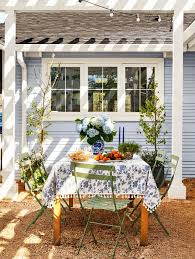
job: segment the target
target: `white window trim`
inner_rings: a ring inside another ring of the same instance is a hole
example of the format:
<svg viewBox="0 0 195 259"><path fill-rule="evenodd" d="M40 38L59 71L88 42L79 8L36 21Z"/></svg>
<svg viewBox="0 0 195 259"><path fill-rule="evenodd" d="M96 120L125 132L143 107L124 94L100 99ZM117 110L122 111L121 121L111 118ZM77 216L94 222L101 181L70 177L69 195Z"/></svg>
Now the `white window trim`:
<svg viewBox="0 0 195 259"><path fill-rule="evenodd" d="M164 104L164 58L106 58L75 58L70 59L62 58L54 59L53 65L60 64L66 66L80 66L80 102L81 112L62 112L52 111L49 121L74 121L77 117L81 118L87 116L95 116L102 113L92 112L88 112L88 66L116 66L118 71L118 100L121 100L118 105L118 112L105 112L115 121L139 121L140 116L138 112L125 112L125 66L131 67L142 66L154 66L156 70L155 78L158 83L158 95L162 104ZM42 58L42 73L43 81L46 82L48 73L50 72L50 67L52 63L52 58ZM48 98L51 98L51 93L49 93Z"/></svg>

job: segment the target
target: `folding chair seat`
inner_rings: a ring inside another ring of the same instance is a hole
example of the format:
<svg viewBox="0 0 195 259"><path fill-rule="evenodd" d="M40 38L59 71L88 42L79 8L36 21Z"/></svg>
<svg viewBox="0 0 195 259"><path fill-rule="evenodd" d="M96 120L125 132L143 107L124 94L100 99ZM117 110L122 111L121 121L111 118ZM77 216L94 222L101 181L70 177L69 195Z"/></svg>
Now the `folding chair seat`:
<svg viewBox="0 0 195 259"><path fill-rule="evenodd" d="M92 209L92 208L96 209L112 211L115 211L115 207L112 198L105 198L97 196L94 197L88 200L83 202L83 207L88 209ZM124 208L128 205L129 205L130 201L128 200L116 200L116 206L117 210L120 210Z"/></svg>

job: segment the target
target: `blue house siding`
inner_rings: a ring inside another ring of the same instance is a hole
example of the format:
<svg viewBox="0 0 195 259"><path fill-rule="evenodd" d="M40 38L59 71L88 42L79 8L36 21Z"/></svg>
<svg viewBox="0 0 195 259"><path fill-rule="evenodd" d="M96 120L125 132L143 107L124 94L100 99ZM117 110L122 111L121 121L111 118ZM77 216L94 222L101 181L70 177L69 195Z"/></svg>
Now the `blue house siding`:
<svg viewBox="0 0 195 259"><path fill-rule="evenodd" d="M170 59L165 59L164 62L164 100L166 116L165 124L164 126L168 133L166 135L166 143L164 147L165 151L169 154L171 153L172 137L172 67L171 63L172 63Z"/></svg>
<svg viewBox="0 0 195 259"><path fill-rule="evenodd" d="M184 106L184 110L183 135L183 173L184 177L195 177L195 52L191 53L186 53L184 56Z"/></svg>
<svg viewBox="0 0 195 259"><path fill-rule="evenodd" d="M184 75L183 104L183 177L195 177L195 52L184 53ZM165 59L165 92L166 118L166 126L169 132L167 136L167 143L166 147L171 151L171 121L172 121L171 117L172 95L172 59Z"/></svg>
<svg viewBox="0 0 195 259"><path fill-rule="evenodd" d="M195 53L189 53L184 55L184 118L183 141L183 177L195 177L195 161L194 157L195 151L195 112L195 88L195 73L192 72L195 68ZM65 156L66 153L71 150L80 145L79 140L79 136L75 131L75 122L53 122L48 130L49 132L48 138L45 143L44 147L47 157L47 165L50 166L57 161ZM166 143L165 148L168 153L171 153L172 115L171 111L172 109L172 59L165 59L165 72L164 76L165 88L164 87L165 95L166 117L165 127L169 133L166 136ZM37 75L40 75L41 71L41 58L29 58L26 60L28 71L28 86L32 86L32 90L29 91L30 99L37 99L39 96L37 92L38 79L35 75L34 70L36 67ZM141 144L145 149L146 147L145 140L142 135L137 134L138 126L138 121L134 121L130 122L124 122L116 123L116 130L120 126L125 126L125 141L133 140ZM113 58L122 57L158 58L162 58L162 53L147 53L143 54L131 53L117 53L112 55ZM16 134L19 140L21 136L21 99L16 106L16 117L17 121ZM21 91L21 70L17 65L17 84L16 91ZM62 53L56 54L56 58L61 57L78 58L78 54ZM91 58L97 57L94 53L85 53L81 56ZM43 58L51 57L51 53L43 53ZM114 140L114 145L117 146L118 142L118 134ZM111 57L110 53L106 56L100 53L98 57ZM32 148L34 144L33 140L29 140L29 146Z"/></svg>
<svg viewBox="0 0 195 259"><path fill-rule="evenodd" d="M16 99L15 111L16 109L15 116L15 129L16 153L16 159L17 159L20 152L21 144L21 139L22 121L22 111L21 94L22 76L22 72L21 68L19 64L17 64L16 67L16 89L15 93Z"/></svg>
<svg viewBox="0 0 195 259"><path fill-rule="evenodd" d="M84 52L80 53L68 52L59 52L55 53L55 58L163 58L163 53L159 52L160 53L155 52L151 53L142 53L132 52L128 53L124 52L113 52L115 53L109 52L108 53L102 52L97 52L99 53L91 52ZM42 56L44 58L52 58L52 53L45 52Z"/></svg>

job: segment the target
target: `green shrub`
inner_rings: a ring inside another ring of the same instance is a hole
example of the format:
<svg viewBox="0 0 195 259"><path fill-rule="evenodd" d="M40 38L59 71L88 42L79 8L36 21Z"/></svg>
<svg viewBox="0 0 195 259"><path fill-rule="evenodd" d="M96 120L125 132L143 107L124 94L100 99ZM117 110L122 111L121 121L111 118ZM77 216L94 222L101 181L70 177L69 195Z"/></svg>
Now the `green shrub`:
<svg viewBox="0 0 195 259"><path fill-rule="evenodd" d="M138 144L134 142L126 142L128 143L124 143L120 144L118 148L119 152L122 152L120 153L124 154L128 152L135 154L133 153L139 153L141 148L142 147Z"/></svg>

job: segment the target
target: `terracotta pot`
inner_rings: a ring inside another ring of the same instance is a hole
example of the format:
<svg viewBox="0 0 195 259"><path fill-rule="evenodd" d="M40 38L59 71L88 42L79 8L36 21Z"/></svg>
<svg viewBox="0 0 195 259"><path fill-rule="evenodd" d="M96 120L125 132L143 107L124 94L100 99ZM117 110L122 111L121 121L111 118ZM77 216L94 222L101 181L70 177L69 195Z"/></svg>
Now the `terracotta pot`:
<svg viewBox="0 0 195 259"><path fill-rule="evenodd" d="M130 160L133 158L133 153L131 152L126 152L124 156L125 156L125 159Z"/></svg>

